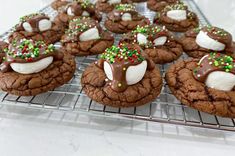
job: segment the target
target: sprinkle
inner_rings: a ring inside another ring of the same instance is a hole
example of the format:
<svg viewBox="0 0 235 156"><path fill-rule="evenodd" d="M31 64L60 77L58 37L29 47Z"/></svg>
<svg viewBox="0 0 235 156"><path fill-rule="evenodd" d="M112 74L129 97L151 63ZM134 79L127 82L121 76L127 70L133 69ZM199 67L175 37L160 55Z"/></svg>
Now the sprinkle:
<svg viewBox="0 0 235 156"><path fill-rule="evenodd" d="M118 83L118 87L121 87L123 85L120 83Z"/></svg>

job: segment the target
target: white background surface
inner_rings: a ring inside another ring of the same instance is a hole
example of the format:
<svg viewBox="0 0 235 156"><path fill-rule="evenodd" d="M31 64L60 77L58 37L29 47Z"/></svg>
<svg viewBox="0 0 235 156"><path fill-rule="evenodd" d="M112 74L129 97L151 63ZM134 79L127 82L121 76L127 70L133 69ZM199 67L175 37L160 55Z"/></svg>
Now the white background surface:
<svg viewBox="0 0 235 156"><path fill-rule="evenodd" d="M20 109L5 107L0 108L0 156L76 156L80 155L95 156L114 156L119 155L126 156L156 156L175 155L179 156L188 155L192 156L205 155L209 156L234 155L235 151L235 133L226 133L221 131L217 131L201 129L196 129L172 125L153 123L148 123L129 121L95 118L71 113L67 114L60 112L56 113L48 112L35 111L24 109ZM235 0L197 0L200 6L207 15L211 22L216 25L221 26L235 34L235 9ZM0 0L0 32L4 32L18 21L18 17L38 10L44 5L38 0L10 0L6 1Z"/></svg>

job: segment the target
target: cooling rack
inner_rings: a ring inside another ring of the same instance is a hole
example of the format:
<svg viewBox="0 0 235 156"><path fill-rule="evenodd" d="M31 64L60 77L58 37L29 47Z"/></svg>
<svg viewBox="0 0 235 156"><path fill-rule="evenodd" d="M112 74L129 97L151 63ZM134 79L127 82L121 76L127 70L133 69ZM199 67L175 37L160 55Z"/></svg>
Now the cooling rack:
<svg viewBox="0 0 235 156"><path fill-rule="evenodd" d="M90 56L86 57L76 57L77 67L76 72L70 82L52 91L35 96L27 97L11 95L7 93L1 92L0 97L1 102L0 105L5 106L9 106L23 107L31 109L35 109L55 111L66 111L67 113L71 112L84 113L88 115L101 116L134 120L154 122L164 123L188 126L220 130L231 131L235 131L235 123L234 119L222 118L217 116L211 115L192 109L187 106L181 104L171 93L165 81L160 96L153 102L144 106L129 108L113 108L99 104L87 97L82 88L80 81L81 76L85 68L91 63L97 60L98 56ZM185 0L184 2L188 5L190 9L197 13L201 25L210 24L199 8L193 0ZM137 4L137 11L152 20L155 14L155 13L147 9L146 3ZM39 11L48 14L51 18L55 17L57 13L49 6L48 6ZM166 69L172 64L167 64L163 65L158 65L164 78ZM8 35L12 30L0 35L0 38L6 40ZM115 35L115 43L118 43L121 35ZM105 18L105 14L101 23L102 26ZM186 58L187 56L183 54L182 58Z"/></svg>

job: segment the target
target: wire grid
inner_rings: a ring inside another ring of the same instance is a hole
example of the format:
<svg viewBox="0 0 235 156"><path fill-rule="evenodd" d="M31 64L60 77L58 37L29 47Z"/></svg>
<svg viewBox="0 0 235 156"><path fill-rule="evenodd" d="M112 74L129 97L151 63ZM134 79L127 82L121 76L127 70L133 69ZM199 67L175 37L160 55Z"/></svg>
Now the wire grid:
<svg viewBox="0 0 235 156"><path fill-rule="evenodd" d="M77 67L76 72L70 82L52 91L35 96L28 97L16 96L2 92L0 95L0 99L2 99L1 105L10 105L29 108L32 109L39 109L55 111L64 111L68 112L71 111L81 113L85 113L88 115L92 115L99 116L97 115L107 116L115 118L119 118L141 120L145 121L165 123L189 126L230 131L235 131L235 123L234 119L223 118L197 111L181 104L170 91L168 86L165 81L160 96L153 102L144 106L129 108L115 108L107 106L104 106L91 100L83 91L80 81L82 73L89 64L97 60L98 56L90 56L86 57L76 57ZM200 10L193 0L185 0L184 2L188 5L190 9L197 13L199 17L201 25L209 24L209 22ZM147 9L146 3L137 4L137 10L142 14L149 18L152 22L155 13ZM46 7L40 11L49 15L53 18L57 13L50 7ZM164 78L166 69L172 64L167 64L163 65L158 65ZM7 39L8 34L13 30L10 30L1 36L2 39ZM122 35L115 35L115 43L117 44L121 36ZM102 27L105 18L105 14L103 20L101 23ZM187 58L187 56L183 54L182 58Z"/></svg>

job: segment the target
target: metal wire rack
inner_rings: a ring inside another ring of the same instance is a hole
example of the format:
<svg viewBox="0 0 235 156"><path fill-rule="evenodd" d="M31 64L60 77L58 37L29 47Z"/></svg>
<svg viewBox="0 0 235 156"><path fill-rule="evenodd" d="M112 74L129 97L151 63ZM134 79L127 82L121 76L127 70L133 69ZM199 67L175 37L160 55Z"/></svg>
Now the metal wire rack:
<svg viewBox="0 0 235 156"><path fill-rule="evenodd" d="M90 56L86 57L76 57L77 65L77 69L75 74L70 82L52 91L40 95L28 97L10 95L10 94L1 92L0 97L1 101L0 105L7 105L30 108L31 109L37 109L55 111L60 111L84 113L88 115L93 115L98 116L98 115L116 118L122 118L126 119L165 123L196 127L213 129L231 131L235 131L235 123L234 119L222 118L217 116L206 114L190 108L187 106L181 104L171 93L165 81L164 82L164 86L160 95L154 102L143 106L131 108L115 108L104 106L93 101L86 96L80 84L80 80L82 73L87 66L99 58L96 56ZM185 0L184 2L188 5L190 9L197 13L198 16L202 25L209 24L209 22L200 10L193 0ZM137 4L137 9L139 12L152 20L155 14L155 13L147 9L146 3ZM49 6L39 11L45 13L53 17L57 14ZM159 65L163 76L170 64ZM11 30L1 35L0 38L4 39L6 40L8 35ZM114 33L116 44L122 35L115 35ZM187 56L183 54L182 58L186 58ZM104 19L106 18L104 14ZM102 26L103 22L101 22Z"/></svg>

